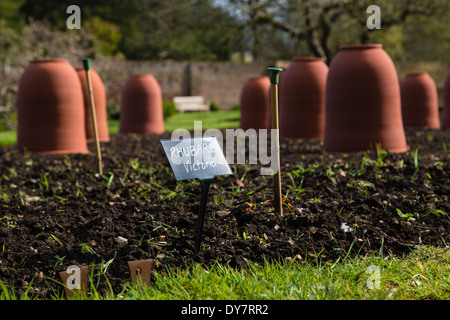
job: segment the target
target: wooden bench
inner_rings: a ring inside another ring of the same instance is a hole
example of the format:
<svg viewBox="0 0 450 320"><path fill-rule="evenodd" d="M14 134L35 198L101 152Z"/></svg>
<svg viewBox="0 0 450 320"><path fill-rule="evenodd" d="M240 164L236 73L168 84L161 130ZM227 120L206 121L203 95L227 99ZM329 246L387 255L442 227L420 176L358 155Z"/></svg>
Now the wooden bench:
<svg viewBox="0 0 450 320"><path fill-rule="evenodd" d="M174 97L173 101L175 105L175 107L179 112L194 111L210 111L210 109L209 105L205 104L204 97L200 96L181 96L179 97Z"/></svg>

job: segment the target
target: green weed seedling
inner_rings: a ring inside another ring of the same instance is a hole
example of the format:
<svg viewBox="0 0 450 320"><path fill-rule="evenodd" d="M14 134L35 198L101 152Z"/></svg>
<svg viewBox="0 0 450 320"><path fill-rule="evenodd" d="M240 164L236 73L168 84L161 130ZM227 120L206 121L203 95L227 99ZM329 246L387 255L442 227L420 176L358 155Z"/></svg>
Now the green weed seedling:
<svg viewBox="0 0 450 320"><path fill-rule="evenodd" d="M103 175L103 179L107 182L107 187L109 190L113 182L115 176L113 172L110 171L108 176Z"/></svg>
<svg viewBox="0 0 450 320"><path fill-rule="evenodd" d="M49 182L47 176L47 174L42 174L41 177L41 181L44 187L45 191L49 191Z"/></svg>
<svg viewBox="0 0 450 320"><path fill-rule="evenodd" d="M94 255L99 256L91 246L91 243L83 243L79 244L82 253L88 253Z"/></svg>
<svg viewBox="0 0 450 320"><path fill-rule="evenodd" d="M418 153L419 149L417 148L411 152L412 158L413 156L414 166L415 170L412 176L412 180L415 180L416 178L416 176L419 171L419 158Z"/></svg>
<svg viewBox="0 0 450 320"><path fill-rule="evenodd" d="M414 219L414 214L410 213L403 213L400 209L396 208L396 211L399 217L404 220L408 221L412 219Z"/></svg>
<svg viewBox="0 0 450 320"><path fill-rule="evenodd" d="M376 190L375 186L372 182L368 181L360 180L352 180L350 184L349 182L347 185L349 187L355 188L359 190L365 195L369 195L369 190Z"/></svg>
<svg viewBox="0 0 450 320"><path fill-rule="evenodd" d="M352 176L357 177L363 175L366 173L366 168L371 161L372 161L369 157L366 152L365 152L361 160L361 162L360 169L352 174L354 175Z"/></svg>
<svg viewBox="0 0 450 320"><path fill-rule="evenodd" d="M67 256L64 256L60 257L59 255L55 255L55 259L57 260L55 264L56 269L57 268L61 268L64 264L63 262L66 257Z"/></svg>
<svg viewBox="0 0 450 320"><path fill-rule="evenodd" d="M53 234L49 234L49 239L52 239L50 240L57 242L60 246L64 246L63 245L59 239L54 235Z"/></svg>
<svg viewBox="0 0 450 320"><path fill-rule="evenodd" d="M76 190L75 195L77 197L81 196L84 200L85 201L87 201L87 199L82 190L84 189L84 186L82 185L77 181L75 183Z"/></svg>

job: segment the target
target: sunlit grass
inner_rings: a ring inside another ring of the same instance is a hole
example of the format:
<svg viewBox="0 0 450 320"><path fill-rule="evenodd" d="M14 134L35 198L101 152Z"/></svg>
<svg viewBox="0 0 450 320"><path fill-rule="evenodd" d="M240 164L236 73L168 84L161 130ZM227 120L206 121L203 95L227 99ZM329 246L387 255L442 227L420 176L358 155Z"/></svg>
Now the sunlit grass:
<svg viewBox="0 0 450 320"><path fill-rule="evenodd" d="M346 299L350 300L371 299L382 300L441 299L446 300L450 298L450 253L449 249L421 248L404 258L392 257L370 256L348 259L334 263L298 262L266 263L262 266L249 263L247 271L237 270L226 265L218 264L206 269L196 265L186 270L169 269L163 274L154 273L152 287L135 286L126 288L116 298L125 299L178 299L257 300L261 299L278 300L335 300Z"/></svg>
<svg viewBox="0 0 450 320"><path fill-rule="evenodd" d="M172 268L168 266L164 272L152 272L152 286L124 284L120 292L114 294L112 288L104 294L97 291L96 284L99 279L93 279L91 274L88 294L79 295L77 299L88 300L250 300L424 300L450 300L450 248L439 248L421 247L402 257L373 255L354 258L347 258L333 262L320 263L315 259L308 261L300 261L296 260L276 262L266 262L261 265L250 263L245 271L230 267L227 263L217 262L209 268L196 264L186 268ZM39 298L30 294L28 290L20 296L0 282L0 300L33 299ZM65 299L64 294L57 294L53 299ZM101 274L102 278L107 278L107 274Z"/></svg>
<svg viewBox="0 0 450 320"><path fill-rule="evenodd" d="M178 113L169 118L165 122L165 129L170 132L176 129L181 128L189 130L194 130L194 121L202 121L202 129L217 129L236 128L239 126L240 114L240 110L232 110L230 111L202 112Z"/></svg>
<svg viewBox="0 0 450 320"><path fill-rule="evenodd" d="M6 146L13 145L16 143L17 139L17 134L15 130L8 130L6 131L0 131L0 146Z"/></svg>
<svg viewBox="0 0 450 320"><path fill-rule="evenodd" d="M164 124L166 131L171 132L177 129L186 129L190 131L194 130L194 121L202 121L202 130L211 129L219 129L236 128L239 126L240 112L239 110L232 110L230 111L200 112L196 112L178 113L166 119ZM6 131L0 131L0 146L8 146L16 144L17 140L17 134L15 130L10 130ZM113 135L118 133L120 124L119 120L109 120L108 125L110 134Z"/></svg>

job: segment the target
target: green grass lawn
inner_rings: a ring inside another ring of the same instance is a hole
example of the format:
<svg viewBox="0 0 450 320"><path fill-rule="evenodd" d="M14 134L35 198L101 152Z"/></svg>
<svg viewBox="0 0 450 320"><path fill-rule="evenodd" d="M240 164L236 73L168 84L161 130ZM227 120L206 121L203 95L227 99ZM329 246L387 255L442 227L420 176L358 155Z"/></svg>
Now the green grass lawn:
<svg viewBox="0 0 450 320"><path fill-rule="evenodd" d="M177 129L181 128L189 130L194 130L194 121L202 121L202 126L203 130L208 129L217 129L236 128L239 126L240 112L239 110L234 110L230 111L199 112L178 113L165 120L165 127L166 131L171 132ZM0 131L0 146L14 145L17 140L17 135L15 130L9 130L7 131ZM119 129L119 120L111 120L108 122L110 134L117 134Z"/></svg>
<svg viewBox="0 0 450 320"><path fill-rule="evenodd" d="M280 263L267 263L263 266L249 264L248 270L241 271L219 264L206 270L197 265L188 270L169 270L168 274L155 274L153 287L137 287L127 288L116 298L129 299L143 298L148 299L211 299L226 300L230 299L241 300L249 299L254 300L266 299L275 300L318 300L363 299L392 300L415 299L450 299L450 253L449 249L420 248L404 259L376 256L342 260L334 263L298 262L294 260Z"/></svg>
<svg viewBox="0 0 450 320"><path fill-rule="evenodd" d="M202 121L202 129L217 129L236 128L239 126L240 116L240 110L233 110L231 111L200 112L183 113L179 113L165 120L165 127L167 131L171 132L179 128L183 128L189 130L194 130L194 121Z"/></svg>
<svg viewBox="0 0 450 320"><path fill-rule="evenodd" d="M168 267L165 273L152 272L152 286L125 284L121 292L116 293L98 294L95 283L101 278L108 278L105 274L90 275L90 292L88 296L78 295L73 299L106 300L139 300L144 299L157 300L324 300L450 300L450 248L441 249L424 247L415 250L403 258L376 255L345 259L331 263L318 263L314 258L310 261L298 261L294 260L275 263L266 263L262 266L248 263L248 270L237 270L221 263L217 263L206 270L199 265L194 265L186 269L172 269ZM0 300L33 299L34 297L26 293L19 297L15 293L13 289L9 289L0 282ZM54 296L56 300L65 298L61 291L61 296Z"/></svg>
<svg viewBox="0 0 450 320"><path fill-rule="evenodd" d="M16 143L17 139L17 134L15 130L8 130L6 131L0 131L0 146L6 146L13 145Z"/></svg>

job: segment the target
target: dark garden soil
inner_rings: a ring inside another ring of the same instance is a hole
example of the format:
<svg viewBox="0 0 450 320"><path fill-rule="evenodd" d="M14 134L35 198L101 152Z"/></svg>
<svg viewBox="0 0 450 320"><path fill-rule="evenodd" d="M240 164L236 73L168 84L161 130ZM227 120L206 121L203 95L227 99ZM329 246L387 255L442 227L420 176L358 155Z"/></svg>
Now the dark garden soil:
<svg viewBox="0 0 450 320"><path fill-rule="evenodd" d="M153 269L163 273L167 266L185 267L197 262L209 267L217 261L239 268L246 268L246 260L263 265L264 260L335 261L348 255L352 257L369 254L404 255L418 246L444 246L450 243L450 131L434 130L406 130L410 151L403 154L388 154L382 150L352 154L325 154L321 141L293 141L281 143L282 176L283 193L287 196L282 217L273 212L273 179L260 175L259 165L231 165L235 175L216 177L210 189L201 252L194 256L194 234L201 189L198 181L176 182L160 143L160 138L170 138L170 134L158 135L114 135L110 143L102 143L104 175L98 177L94 145L90 145L91 154L59 155L22 154L13 147L0 147L0 278L10 289L13 285L19 295L32 282L30 293L46 300L61 292L59 273L71 265L90 265L101 293L109 289L102 271L117 294L129 277L127 261L153 258Z"/></svg>

